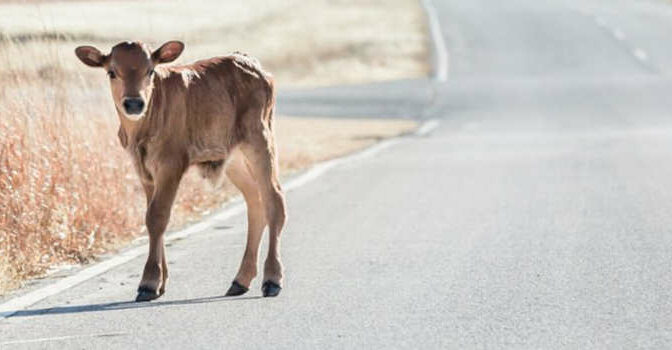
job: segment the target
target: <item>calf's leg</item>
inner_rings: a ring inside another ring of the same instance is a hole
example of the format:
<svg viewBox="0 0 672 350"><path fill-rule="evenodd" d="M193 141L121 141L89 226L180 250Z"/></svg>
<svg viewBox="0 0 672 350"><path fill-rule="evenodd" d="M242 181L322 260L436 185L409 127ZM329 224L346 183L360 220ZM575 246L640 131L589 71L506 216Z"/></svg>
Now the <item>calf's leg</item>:
<svg viewBox="0 0 672 350"><path fill-rule="evenodd" d="M244 157L241 153L237 152L232 155L227 164L226 172L227 176L231 181L242 193L247 205L248 226L247 243L241 263L237 274L231 286L225 295L230 296L237 296L246 293L249 289L250 283L257 276L257 271L259 248L263 231L266 225L266 219L264 215L264 209L257 183L256 183Z"/></svg>
<svg viewBox="0 0 672 350"><path fill-rule="evenodd" d="M149 254L144 269L142 278L138 290L136 301L149 301L157 298L165 292L165 283L167 279L167 269L163 236L170 218L171 209L182 174L182 172L176 173L173 171L159 174L156 178L154 184L154 189L151 200L149 202L146 215L146 224L149 236Z"/></svg>
<svg viewBox="0 0 672 350"><path fill-rule="evenodd" d="M253 133L247 142L241 145L241 149L249 161L250 167L259 187L260 192L269 229L269 250L264 266L264 279L262 290L264 296L273 297L278 295L282 287L283 269L280 254L280 235L286 219L286 207L285 200L278 177L278 164L275 152L275 144L269 129L265 125L263 132Z"/></svg>
<svg viewBox="0 0 672 350"><path fill-rule="evenodd" d="M161 261L162 269L162 279L161 286L159 289L159 296L164 294L167 284L169 277L165 251L165 247L162 245ZM154 185L150 183L142 183L145 194L146 194L147 208L149 208L154 192Z"/></svg>

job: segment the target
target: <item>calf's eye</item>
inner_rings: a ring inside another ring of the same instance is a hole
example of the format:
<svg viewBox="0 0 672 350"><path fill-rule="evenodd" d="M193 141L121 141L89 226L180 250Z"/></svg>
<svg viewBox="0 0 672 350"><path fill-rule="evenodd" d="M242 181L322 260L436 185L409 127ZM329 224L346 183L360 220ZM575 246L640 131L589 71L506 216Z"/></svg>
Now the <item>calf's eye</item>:
<svg viewBox="0 0 672 350"><path fill-rule="evenodd" d="M114 71L108 71L108 73L107 73L110 79L115 79L116 77L116 73L115 75Z"/></svg>

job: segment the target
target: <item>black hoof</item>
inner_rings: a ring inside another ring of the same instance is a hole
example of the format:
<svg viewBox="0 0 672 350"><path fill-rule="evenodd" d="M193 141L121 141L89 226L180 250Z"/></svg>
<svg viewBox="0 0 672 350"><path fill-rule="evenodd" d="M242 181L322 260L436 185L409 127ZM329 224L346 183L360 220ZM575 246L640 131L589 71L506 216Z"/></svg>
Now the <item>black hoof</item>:
<svg viewBox="0 0 672 350"><path fill-rule="evenodd" d="M274 282L269 280L269 281L264 282L262 285L262 292L264 297L275 297L279 295L282 288L277 284Z"/></svg>
<svg viewBox="0 0 672 350"><path fill-rule="evenodd" d="M135 300L137 302L145 302L150 301L156 299L160 297L160 294L153 290L149 288L145 287L140 287L139 289L138 287L138 292L137 296Z"/></svg>
<svg viewBox="0 0 672 350"><path fill-rule="evenodd" d="M226 296L239 296L245 294L249 289L241 284L234 280L225 295Z"/></svg>

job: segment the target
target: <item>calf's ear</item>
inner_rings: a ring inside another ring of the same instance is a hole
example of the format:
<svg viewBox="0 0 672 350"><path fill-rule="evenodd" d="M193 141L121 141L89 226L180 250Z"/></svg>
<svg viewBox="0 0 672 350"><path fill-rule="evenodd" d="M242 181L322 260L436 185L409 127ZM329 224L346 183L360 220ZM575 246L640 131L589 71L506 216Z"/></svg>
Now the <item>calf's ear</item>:
<svg viewBox="0 0 672 350"><path fill-rule="evenodd" d="M85 64L92 67L102 67L105 60L106 56L101 53L97 48L90 46L80 46L75 49L75 53L78 58Z"/></svg>
<svg viewBox="0 0 672 350"><path fill-rule="evenodd" d="M179 41L168 41L159 48L152 53L152 58L156 64L164 63L168 63L173 61L178 58L184 49L184 44Z"/></svg>

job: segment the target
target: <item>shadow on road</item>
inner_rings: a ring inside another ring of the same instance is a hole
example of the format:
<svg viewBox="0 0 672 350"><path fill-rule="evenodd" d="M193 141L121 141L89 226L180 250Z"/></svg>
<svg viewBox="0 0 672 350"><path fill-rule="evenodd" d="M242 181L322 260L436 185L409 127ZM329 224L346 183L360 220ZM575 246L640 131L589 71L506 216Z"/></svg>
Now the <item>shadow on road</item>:
<svg viewBox="0 0 672 350"><path fill-rule="evenodd" d="M227 301L239 301L246 300L261 299L261 296L237 297L214 296L208 297L189 299L166 301L145 302L139 303L132 301L83 305L69 306L17 311L11 317L41 316L46 315L65 314L89 312L110 311L147 308L176 305L185 305Z"/></svg>

